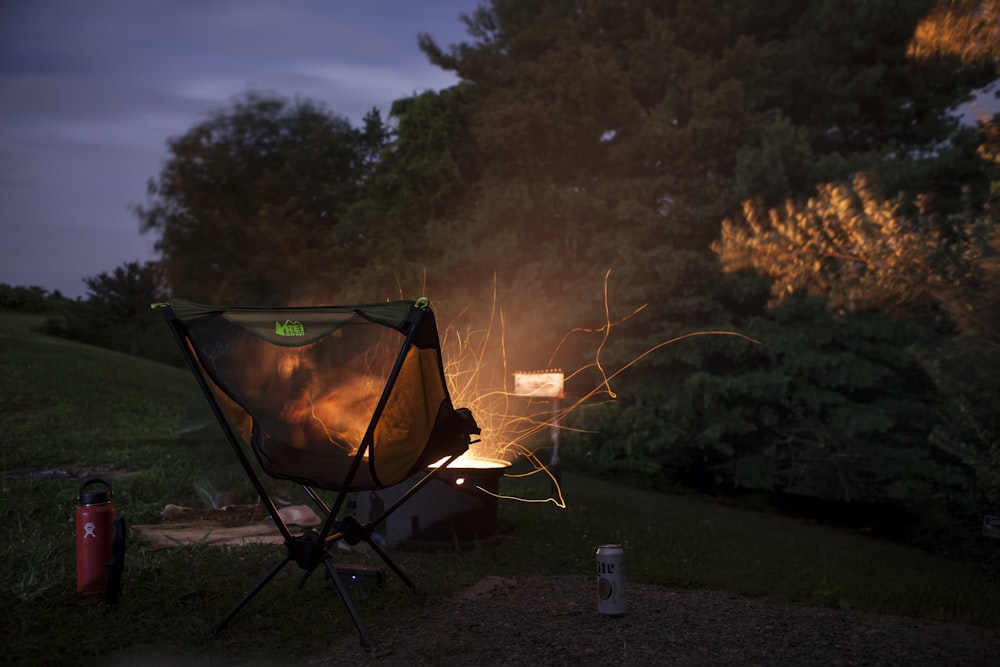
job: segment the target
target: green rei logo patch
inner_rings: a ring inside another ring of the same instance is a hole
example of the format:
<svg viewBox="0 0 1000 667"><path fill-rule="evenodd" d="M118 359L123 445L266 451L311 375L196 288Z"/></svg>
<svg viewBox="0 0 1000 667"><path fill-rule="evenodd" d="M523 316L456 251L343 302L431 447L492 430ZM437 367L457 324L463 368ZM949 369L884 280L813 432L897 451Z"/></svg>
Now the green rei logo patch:
<svg viewBox="0 0 1000 667"><path fill-rule="evenodd" d="M305 336L305 328L301 322L286 319L284 323L275 322L275 334L281 336L294 337Z"/></svg>

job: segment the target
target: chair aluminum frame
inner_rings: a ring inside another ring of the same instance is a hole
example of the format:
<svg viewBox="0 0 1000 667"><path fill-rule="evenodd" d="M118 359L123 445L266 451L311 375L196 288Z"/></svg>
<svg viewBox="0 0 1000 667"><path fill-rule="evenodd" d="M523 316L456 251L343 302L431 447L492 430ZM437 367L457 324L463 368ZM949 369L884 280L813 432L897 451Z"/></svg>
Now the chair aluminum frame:
<svg viewBox="0 0 1000 667"><path fill-rule="evenodd" d="M304 491L325 519L320 531L307 530L300 534L293 534L288 524L282 517L261 477L229 420L205 374L204 366L198 358L189 332L170 304L156 304L160 308L229 444L257 493L261 503L283 537L286 552L279 562L269 571L211 628L217 634L289 563L294 562L305 572L300 587L321 563L335 587L358 631L361 645L367 648L373 647L374 643L332 561L330 548L341 540L352 546L363 542L414 592L415 585L372 536L375 529L463 452L453 453L437 466L429 468L425 474L377 517L362 524L353 514L338 519L349 493L348 483L339 488L323 487L326 491L337 491L332 506L327 504L314 485L302 484ZM422 299L411 307L405 339L393 365L369 425L369 432L378 421L386 404L390 390L400 373L406 351L414 344L414 337L429 312L426 300ZM463 450L472 442L472 435L480 432L469 410L459 409L454 411L463 423L466 440ZM366 438L354 455L346 478L348 482L354 477L366 454L370 438ZM263 309L276 312L294 309Z"/></svg>

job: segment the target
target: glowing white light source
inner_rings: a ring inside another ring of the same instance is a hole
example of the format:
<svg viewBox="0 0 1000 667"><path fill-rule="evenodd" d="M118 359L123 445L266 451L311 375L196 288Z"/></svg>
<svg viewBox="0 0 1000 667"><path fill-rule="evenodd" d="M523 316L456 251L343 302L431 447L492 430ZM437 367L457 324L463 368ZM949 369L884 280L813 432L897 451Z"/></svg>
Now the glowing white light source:
<svg viewBox="0 0 1000 667"><path fill-rule="evenodd" d="M457 458L451 463L447 467L451 469L488 469L509 467L510 463L502 460L490 459L475 457L466 452ZM447 456L427 466L430 468L438 468L447 460Z"/></svg>
<svg viewBox="0 0 1000 667"><path fill-rule="evenodd" d="M523 372L514 372L514 395L541 398L563 398L564 384L564 373L560 370L549 370L545 371Z"/></svg>

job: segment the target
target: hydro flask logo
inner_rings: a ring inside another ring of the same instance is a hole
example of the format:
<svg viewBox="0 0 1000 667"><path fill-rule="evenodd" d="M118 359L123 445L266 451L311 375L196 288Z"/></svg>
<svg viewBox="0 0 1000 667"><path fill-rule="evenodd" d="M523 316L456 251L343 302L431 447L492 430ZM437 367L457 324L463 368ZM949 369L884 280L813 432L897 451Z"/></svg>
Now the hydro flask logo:
<svg viewBox="0 0 1000 667"><path fill-rule="evenodd" d="M93 522L88 521L84 525L85 534L84 535L84 540L88 537L97 537L95 532L96 526Z"/></svg>

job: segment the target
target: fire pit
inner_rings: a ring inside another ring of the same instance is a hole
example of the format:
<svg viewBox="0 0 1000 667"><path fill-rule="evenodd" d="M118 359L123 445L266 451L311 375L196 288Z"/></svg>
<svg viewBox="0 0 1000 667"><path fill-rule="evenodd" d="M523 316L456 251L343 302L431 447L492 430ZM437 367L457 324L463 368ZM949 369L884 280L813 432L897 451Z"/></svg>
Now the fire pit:
<svg viewBox="0 0 1000 667"><path fill-rule="evenodd" d="M463 459L456 463L462 467L448 467L416 494L400 509L390 516L382 526L382 532L388 546L415 549L438 549L458 546L464 548L493 543L497 540L497 496L500 478L509 466L509 462L487 459ZM374 519L411 487L415 478L396 486L357 494L357 510L359 519L364 522Z"/></svg>

